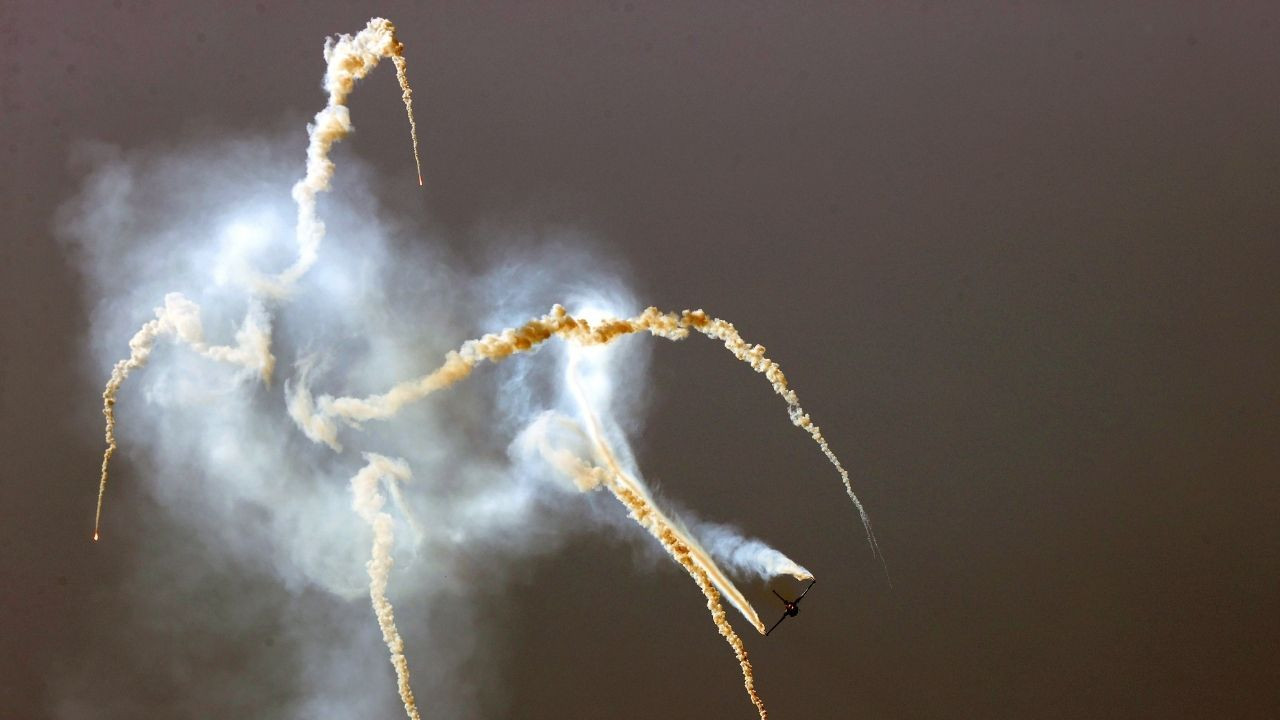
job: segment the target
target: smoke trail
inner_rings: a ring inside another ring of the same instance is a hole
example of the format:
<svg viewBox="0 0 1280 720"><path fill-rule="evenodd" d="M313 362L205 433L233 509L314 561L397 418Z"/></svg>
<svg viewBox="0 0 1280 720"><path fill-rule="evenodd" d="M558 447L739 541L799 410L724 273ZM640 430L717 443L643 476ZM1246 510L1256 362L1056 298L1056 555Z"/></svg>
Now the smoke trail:
<svg viewBox="0 0 1280 720"><path fill-rule="evenodd" d="M791 422L807 432L840 475L847 494L859 514L871 549L878 557L879 551L867 513L852 488L848 472L831 449L820 429L804 410L777 363L766 356L764 346L747 344L731 323L711 317L701 310L664 313L653 307L630 319L606 318L595 323L570 315L561 305L555 305L549 313L520 326L464 342L459 349L448 353L443 364L431 373L396 385L385 393L364 398L320 396L317 410L306 387L289 389L289 407L291 416L308 437L339 450L335 417L358 429L362 421L391 418L402 407L464 379L483 360L498 362L512 355L529 351L554 336L582 345L605 345L622 336L643 332L673 340L685 339L691 328L708 337L720 340L734 356L765 377L787 404Z"/></svg>
<svg viewBox="0 0 1280 720"><path fill-rule="evenodd" d="M703 547L722 564L734 570L752 573L765 578L788 575L799 581L806 581L813 578L812 573L777 550L756 539L745 538L733 527L711 523L697 523L691 527L689 534L698 537Z"/></svg>
<svg viewBox="0 0 1280 720"><path fill-rule="evenodd" d="M554 467L566 476L581 490L588 490L603 485L626 507L631 518L653 536L676 562L692 577L707 601L707 607L719 632L733 650L741 669L745 689L762 720L767 720L767 711L755 688L754 672L745 646L726 618L720 595L704 568L704 563L694 558L695 551L661 513L644 496L633 491L618 473L609 468L592 465L565 449L550 447L539 427L537 442L540 454Z"/></svg>
<svg viewBox="0 0 1280 720"><path fill-rule="evenodd" d="M404 460L395 460L373 453L363 453L368 464L352 478L353 508L372 528L374 535L372 556L367 565L370 582L370 598L397 677L398 690L408 717L412 720L421 720L410 685L410 675L402 639L395 624L393 609L386 596L389 574L394 562L391 553L393 542L393 522L390 515L382 510L385 500L378 490L378 481L385 476L394 489L396 482L410 480L410 470Z"/></svg>
<svg viewBox="0 0 1280 720"><path fill-rule="evenodd" d="M687 557L729 600L762 635L766 633L766 628L751 605L736 587L712 561L709 554L689 535L657 509L655 503L642 482L622 468L614 451L606 439L600 422L580 382L577 370L581 352L580 347L571 347L565 374L566 381L580 412L586 421L587 434L595 453L611 474L613 480L644 504L656 523L664 527L687 548Z"/></svg>
<svg viewBox="0 0 1280 720"><path fill-rule="evenodd" d="M785 377L777 363L765 356L765 347L761 345L748 345L730 322L707 316L702 310L684 312L683 319L696 330L708 337L721 340L726 348L737 358L768 379L776 393L784 399L788 406L788 414L793 424L807 432L840 475L847 495L857 511L863 525L868 543L875 555L880 555L869 517L860 501L853 490L848 472L831 449L820 429L800 405L797 394L789 387Z"/></svg>
<svg viewBox="0 0 1280 720"><path fill-rule="evenodd" d="M396 41L392 61L396 69L398 83L402 91L402 100L405 106L408 117L413 152L419 187L423 185L422 169L420 159L416 123L412 107L412 90L408 82L406 71L406 62L403 56L403 44Z"/></svg>
<svg viewBox="0 0 1280 720"><path fill-rule="evenodd" d="M767 720L767 711L755 688L754 672L747 652L743 643L726 619L725 612L719 601L719 594L703 569L692 559L690 547L684 543L670 526L663 523L656 512L643 499L616 481L606 484L613 494L628 508L633 519L648 530L693 578L707 599L707 607L718 630L732 648L740 666L746 691L751 701L758 711L761 720Z"/></svg>
<svg viewBox="0 0 1280 720"><path fill-rule="evenodd" d="M391 498L398 510L404 517L413 532L415 543L420 541L426 534L424 529L414 514L411 508L404 498L399 482L389 482L388 487Z"/></svg>
<svg viewBox="0 0 1280 720"><path fill-rule="evenodd" d="M316 115L314 124L308 126L309 141L305 176L293 186L292 195L298 210L295 233L299 254L294 263L271 279L254 272L250 280L255 294L277 299L286 298L298 280L315 264L326 227L316 216L316 195L329 189L335 166L328 156L332 146L352 131L349 113L345 103L357 80L366 76L382 58L392 58L408 116L420 186L422 182L416 130L401 43L396 38L394 25L384 18L373 18L357 36L342 35L336 40L326 39L324 54L327 65L324 85L329 94L327 106ZM145 324L130 341L130 357L116 363L103 392L106 447L101 465L93 540L99 540L102 505L109 473L109 463L116 450L114 406L119 389L130 372L145 366L158 337L172 333L201 354L213 359L248 366L256 362L264 382L269 380L275 363L270 351L270 321L260 300L252 299L235 347L205 346L202 335L198 305L173 292L165 297L165 307L156 310L157 318Z"/></svg>
<svg viewBox="0 0 1280 720"><path fill-rule="evenodd" d="M257 372L265 383L270 381L276 360L270 351L270 322L260 305L252 303L244 321L236 336L237 344L233 346L210 346L205 344L199 307L179 293L170 293L164 297L164 306L155 309L156 318L145 323L129 341L130 356L116 363L102 395L106 445L101 466L94 525L93 541L99 540L101 515L111 458L117 450L114 407L120 387L131 372L145 366L159 337L172 334L180 342L189 346L199 354L214 360L236 364Z"/></svg>
<svg viewBox="0 0 1280 720"><path fill-rule="evenodd" d="M309 141L305 176L294 185L292 192L298 211L295 235L298 246L298 256L293 264L272 278L257 278L258 293L278 298L287 296L294 285L316 262L326 226L316 217L316 196L327 190L336 168L328 156L332 146L347 136L352 128L346 101L356 82L365 77L383 58L391 58L396 67L403 100L409 117L415 160L421 185L421 173L417 150L418 145L411 101L411 94L404 71L403 45L397 40L393 24L384 18L372 18L361 32L354 36L343 34L336 39L326 39L324 54L327 66L324 86L329 95L327 106L316 114L313 124L308 126Z"/></svg>

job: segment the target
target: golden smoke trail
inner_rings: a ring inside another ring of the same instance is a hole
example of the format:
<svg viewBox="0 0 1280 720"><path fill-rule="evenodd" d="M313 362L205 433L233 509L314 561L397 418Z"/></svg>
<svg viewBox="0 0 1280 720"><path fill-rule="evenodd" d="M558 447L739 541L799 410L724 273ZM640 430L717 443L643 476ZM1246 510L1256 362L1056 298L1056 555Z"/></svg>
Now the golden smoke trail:
<svg viewBox="0 0 1280 720"><path fill-rule="evenodd" d="M700 561L695 558L695 551L667 519L642 495L632 491L617 473L609 469L590 465L566 450L549 451L544 444L542 451L555 466L572 479L577 486L584 489L603 484L628 510L631 518L651 534L677 563L691 576L705 597L713 621L721 635L731 647L739 663L746 691L762 720L767 720L767 711L756 690L753 669L743 642L729 623L717 590Z"/></svg>
<svg viewBox="0 0 1280 720"><path fill-rule="evenodd" d="M390 58L395 65L409 119L416 163L418 163L416 129L412 111L411 94L404 71L403 45L397 40L393 24L384 18L372 18L364 29L354 36L346 35L327 39L324 52L327 65L324 86L329 95L326 107L316 114L313 124L308 126L309 141L305 176L294 185L292 192L298 211L295 235L298 246L298 257L292 265L271 278L257 277L257 291L275 297L284 297L317 260L319 247L325 234L325 226L316 216L316 195L329 189L335 166L328 156L332 146L347 136L352 128L346 101L356 82L366 76L383 58Z"/></svg>
<svg viewBox="0 0 1280 720"><path fill-rule="evenodd" d="M700 570L756 628L761 635L766 634L766 627L750 604L733 583L719 568L705 549L689 535L679 530L677 526L659 510L644 485L621 466L614 451L606 439L598 418L587 398L578 377L577 367L581 350L576 347L571 349L566 376L572 395L587 423L587 434L598 457L602 461L618 484L644 503L650 516L679 540L686 549L686 555Z"/></svg>
<svg viewBox="0 0 1280 720"><path fill-rule="evenodd" d="M793 424L807 432L840 475L847 495L858 513L866 534L867 541L873 552L878 556L879 550L868 515L853 489L849 474L832 450L818 425L814 423L800 404L797 394L789 387L785 377L777 363L765 355L765 346L747 344L733 325L726 321L709 317L700 310L691 312L687 311L682 315L694 329L708 337L721 340L726 348L737 358L768 379L776 393L782 397L788 406L788 414Z"/></svg>
<svg viewBox="0 0 1280 720"><path fill-rule="evenodd" d="M210 346L205 344L199 306L178 293L169 293L164 300L165 304L155 310L156 317L143 325L129 341L130 357L115 363L102 395L106 445L102 460L95 515L93 541L99 540L101 515L111 459L117 449L114 407L119 390L127 376L134 370L145 366L159 337L171 334L180 342L189 346L199 354L214 360L239 365L257 372L264 382L269 382L276 361L270 350L270 325L262 309L252 305L236 335L237 344L233 346Z"/></svg>
<svg viewBox="0 0 1280 720"><path fill-rule="evenodd" d="M283 299L315 262L326 229L316 215L316 194L328 190L335 166L329 158L330 148L352 131L346 101L356 82L367 75L382 58L390 57L395 65L410 126L420 185L422 181L417 138L402 45L396 38L394 25L384 18L373 18L357 36L344 35L326 40L324 54L327 65L324 85L329 95L326 107L316 115L314 124L308 126L309 141L305 176L295 184L291 192L298 209L295 232L299 255L293 264L271 279L256 275L252 280L256 294ZM106 445L101 466L93 540L99 540L102 507L108 476L109 463L116 450L114 406L119 389L130 372L144 366L159 336L171 333L209 358L258 368L264 381L269 381L275 362L270 352L270 324L258 300L253 300L234 347L204 345L200 325L199 307L176 292L165 297L165 307L157 310L157 318L145 324L130 341L130 357L116 363L102 395Z"/></svg>
<svg viewBox="0 0 1280 720"><path fill-rule="evenodd" d="M731 601L756 627L761 634L766 634L766 628L745 598L723 574L700 545L682 532L657 508L641 483L622 469L600 426L600 422L579 382L577 371L580 349L572 348L566 373L572 394L587 422L588 434L598 454L610 470L608 488L628 509L632 518L648 530L693 578L706 597L709 611L719 631L734 651L742 670L744 686L761 719L766 720L767 714L763 703L756 691L753 670L743 643L726 619L717 588L728 595Z"/></svg>
<svg viewBox="0 0 1280 720"><path fill-rule="evenodd" d="M691 329L721 342L737 358L765 377L787 404L791 422L807 432L840 475L847 494L860 516L871 548L878 556L878 547L866 512L853 490L848 473L830 447L820 429L804 410L777 363L766 356L764 346L747 344L731 323L711 317L701 310L665 313L652 306L637 316L625 319L607 318L594 323L570 315L561 305L555 305L550 312L521 326L465 342L459 349L448 353L442 366L428 374L396 385L385 393L364 398L320 396L318 411L308 389L304 385L289 390L289 410L298 425L313 441L324 442L336 450L340 449L334 417L356 427L363 421L390 418L405 404L419 400L464 378L483 360L498 362L512 355L529 351L554 336L585 346L607 344L622 336L643 332L672 340L685 339Z"/></svg>
<svg viewBox="0 0 1280 720"><path fill-rule="evenodd" d="M393 487L396 482L408 480L410 476L409 468L403 460L395 460L373 453L364 453L367 464L352 478L353 508L372 528L374 535L372 554L367 566L370 582L370 598L396 673L399 694L410 720L421 720L410 685L410 675L402 639L395 624L393 608L386 596L389 574L394 562L391 553L393 542L393 521L390 515L382 510L385 500L378 490L379 479L386 477Z"/></svg>
<svg viewBox="0 0 1280 720"><path fill-rule="evenodd" d="M419 152L418 138L412 104L412 90L408 82L406 71L406 62L403 56L403 43L396 42L393 51L392 60L396 70L398 82L402 91L402 100L405 106L410 127L412 147L419 186L423 186L423 180Z"/></svg>

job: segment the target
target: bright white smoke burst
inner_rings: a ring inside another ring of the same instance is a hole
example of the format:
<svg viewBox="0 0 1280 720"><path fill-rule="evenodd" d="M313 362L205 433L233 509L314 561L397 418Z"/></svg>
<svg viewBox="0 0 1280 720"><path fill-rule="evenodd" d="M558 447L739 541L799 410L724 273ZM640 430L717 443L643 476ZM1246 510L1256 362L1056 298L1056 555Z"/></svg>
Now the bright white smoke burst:
<svg viewBox="0 0 1280 720"><path fill-rule="evenodd" d="M160 501L208 537L263 559L289 588L321 587L344 598L369 597L406 715L431 716L447 703L412 685L415 659L438 667L450 648L408 647L397 629L390 597L411 598L423 588L449 588L452 557L479 546L515 557L550 550L587 515L568 511L586 492L608 491L621 503L614 520L629 514L693 579L742 668L746 690L762 719L766 715L743 644L724 617L723 598L761 633L766 628L734 583L812 575L777 550L725 526L678 518L656 505L623 433L636 425L649 341L632 334L675 340L702 333L757 370L784 400L793 424L808 432L837 469L858 512L847 474L763 347L746 344L731 325L699 312L665 313L637 306L617 279L592 272L585 259L467 280L448 268L424 244L405 242L378 214L371 173L352 162L336 170L328 153L353 127L345 103L356 82L386 58L394 62L413 123L404 59L392 24L375 18L362 32L325 45L327 104L309 127L305 175L298 181L299 154L267 140L226 140L177 154L125 153L102 147L85 150L93 169L81 195L63 211L62 231L76 249L93 295L92 354L111 371L104 397L108 444L99 484L101 504L118 433L121 448L145 450ZM109 499L101 526L109 538L112 526ZM504 286L503 300L487 289Z"/></svg>

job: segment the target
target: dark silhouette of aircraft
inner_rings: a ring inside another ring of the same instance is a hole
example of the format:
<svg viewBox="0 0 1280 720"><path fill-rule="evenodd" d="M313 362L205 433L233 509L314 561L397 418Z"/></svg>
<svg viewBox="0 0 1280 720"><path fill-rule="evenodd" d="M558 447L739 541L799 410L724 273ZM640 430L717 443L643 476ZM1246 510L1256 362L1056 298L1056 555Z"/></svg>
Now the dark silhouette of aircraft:
<svg viewBox="0 0 1280 720"><path fill-rule="evenodd" d="M782 623L785 619L798 615L799 611L798 604L813 586L817 582L814 578L798 598L794 600L789 601L775 591L771 591L783 601L785 608L783 616L765 633L768 635Z"/></svg>

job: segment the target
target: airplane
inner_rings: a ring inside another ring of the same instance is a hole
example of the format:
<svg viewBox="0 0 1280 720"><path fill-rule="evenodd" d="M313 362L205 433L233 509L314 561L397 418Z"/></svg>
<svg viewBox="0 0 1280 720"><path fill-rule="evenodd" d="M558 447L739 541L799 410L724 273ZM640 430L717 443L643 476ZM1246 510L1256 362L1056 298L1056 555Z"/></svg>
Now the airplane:
<svg viewBox="0 0 1280 720"><path fill-rule="evenodd" d="M813 586L817 582L814 578L798 598L792 601L787 600L775 591L772 592L783 601L785 608L783 616L765 633L768 635L788 617L793 617L797 615L799 611L798 604Z"/></svg>

